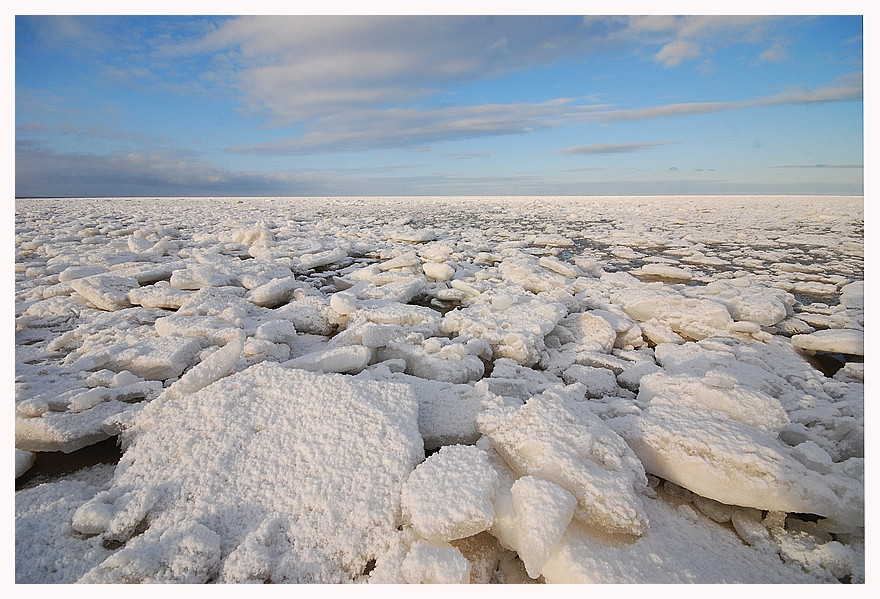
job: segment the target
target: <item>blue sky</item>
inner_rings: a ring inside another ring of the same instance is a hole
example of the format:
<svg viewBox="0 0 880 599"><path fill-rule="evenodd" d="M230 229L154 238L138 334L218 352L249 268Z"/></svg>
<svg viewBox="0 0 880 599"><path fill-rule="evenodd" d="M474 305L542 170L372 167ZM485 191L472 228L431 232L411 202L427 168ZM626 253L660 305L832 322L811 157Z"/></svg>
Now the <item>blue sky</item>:
<svg viewBox="0 0 880 599"><path fill-rule="evenodd" d="M386 17L16 16L15 21L15 196L120 196L553 195L786 193L797 194L864 194L863 18L859 16L700 17L518 16L432 16Z"/></svg>

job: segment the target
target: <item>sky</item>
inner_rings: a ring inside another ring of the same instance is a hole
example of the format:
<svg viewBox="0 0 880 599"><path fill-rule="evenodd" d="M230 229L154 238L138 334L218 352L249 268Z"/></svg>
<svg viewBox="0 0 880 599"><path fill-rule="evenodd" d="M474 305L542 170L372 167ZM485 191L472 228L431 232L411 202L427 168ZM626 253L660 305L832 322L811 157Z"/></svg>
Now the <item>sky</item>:
<svg viewBox="0 0 880 599"><path fill-rule="evenodd" d="M570 16L15 16L15 197L196 196L790 194L864 194L863 18L859 16Z"/></svg>

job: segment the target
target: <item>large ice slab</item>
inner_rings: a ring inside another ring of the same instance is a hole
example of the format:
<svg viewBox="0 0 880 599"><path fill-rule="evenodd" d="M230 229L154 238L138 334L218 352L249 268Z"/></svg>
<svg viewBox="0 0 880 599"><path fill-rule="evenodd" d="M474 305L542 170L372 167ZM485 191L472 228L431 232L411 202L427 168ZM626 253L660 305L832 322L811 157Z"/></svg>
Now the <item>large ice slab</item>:
<svg viewBox="0 0 880 599"><path fill-rule="evenodd" d="M629 583L634 584L647 583L702 584L711 583L808 583L817 581L796 566L786 565L774 555L769 556L745 544L736 534L701 515L688 505L678 507L661 499L646 499L644 505L651 522L651 531L638 538L598 534L573 521L541 572L548 583L572 584L579 583Z"/></svg>
<svg viewBox="0 0 880 599"><path fill-rule="evenodd" d="M108 489L80 508L74 518L73 527L126 543L139 525L147 530L85 576L86 581L188 581L187 564L190 558L203 583L213 575L227 581L328 582L360 578L368 561L382 555L398 525L401 487L409 474L424 455L417 426L418 404L408 386L389 382L380 383L337 375L321 375L264 362L220 380L181 400L148 405L125 434L132 440ZM175 561L149 561L156 552L170 552ZM267 567L259 556L268 552L281 556ZM222 571L223 560L234 553L238 557ZM211 549L213 534L219 539L218 551ZM188 558L187 545L196 553Z"/></svg>
<svg viewBox="0 0 880 599"><path fill-rule="evenodd" d="M788 416L779 401L765 394L739 386L734 378L716 372L699 379L685 375L670 376L661 372L642 377L638 401L643 408L640 415L628 415L608 422L635 451L647 471L721 503L786 512L813 513L857 526L864 526L864 491L862 458L853 458L835 465L828 456L819 468L805 459L803 452L784 443L778 434L788 423Z"/></svg>
<svg viewBox="0 0 880 599"><path fill-rule="evenodd" d="M793 346L809 352L815 352L819 351L857 355L864 355L864 331L849 329L827 329L808 334L794 335L791 339Z"/></svg>

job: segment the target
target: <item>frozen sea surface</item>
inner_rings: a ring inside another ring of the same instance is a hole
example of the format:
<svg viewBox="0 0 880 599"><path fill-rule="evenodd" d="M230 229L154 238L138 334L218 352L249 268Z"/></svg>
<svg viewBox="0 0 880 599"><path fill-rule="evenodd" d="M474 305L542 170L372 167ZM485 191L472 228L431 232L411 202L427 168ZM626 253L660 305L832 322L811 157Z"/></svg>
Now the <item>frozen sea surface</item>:
<svg viewBox="0 0 880 599"><path fill-rule="evenodd" d="M575 582L864 582L864 198L815 196L650 197L136 198L17 200L15 218L15 323L16 582L150 582L568 583Z"/></svg>

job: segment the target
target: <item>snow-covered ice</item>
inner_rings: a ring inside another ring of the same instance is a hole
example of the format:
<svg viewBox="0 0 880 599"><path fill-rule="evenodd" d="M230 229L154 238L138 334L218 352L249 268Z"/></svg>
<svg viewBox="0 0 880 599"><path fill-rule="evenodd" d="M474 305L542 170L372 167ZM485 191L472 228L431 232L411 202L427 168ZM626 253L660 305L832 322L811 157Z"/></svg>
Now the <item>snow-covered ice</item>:
<svg viewBox="0 0 880 599"><path fill-rule="evenodd" d="M228 198L16 200L15 222L15 580L24 583L121 582L357 582L361 583L678 582L825 583L865 581L865 307L862 197L811 196L638 197ZM47 474L41 457L90 463L92 446L114 437L123 454L118 464L82 467L68 474Z"/></svg>

